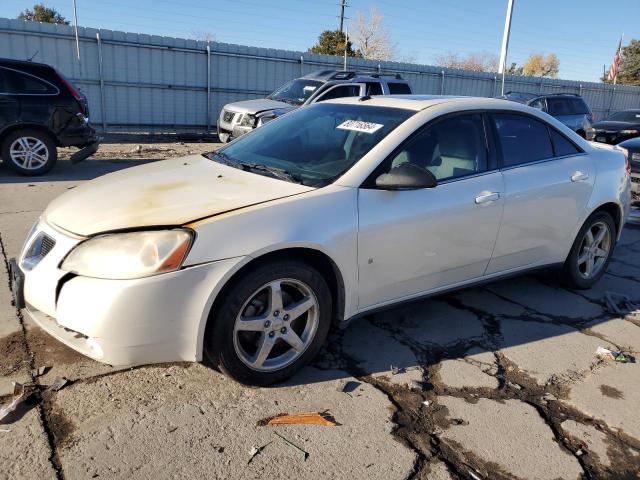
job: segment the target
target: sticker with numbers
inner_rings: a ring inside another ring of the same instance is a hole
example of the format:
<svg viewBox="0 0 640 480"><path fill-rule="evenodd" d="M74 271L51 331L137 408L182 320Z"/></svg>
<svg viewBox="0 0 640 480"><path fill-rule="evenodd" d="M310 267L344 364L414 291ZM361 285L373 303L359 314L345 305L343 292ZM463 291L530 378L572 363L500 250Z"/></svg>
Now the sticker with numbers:
<svg viewBox="0 0 640 480"><path fill-rule="evenodd" d="M362 121L356 120L348 120L337 126L338 129L350 130L355 131L371 134L375 132L385 125L380 124Z"/></svg>

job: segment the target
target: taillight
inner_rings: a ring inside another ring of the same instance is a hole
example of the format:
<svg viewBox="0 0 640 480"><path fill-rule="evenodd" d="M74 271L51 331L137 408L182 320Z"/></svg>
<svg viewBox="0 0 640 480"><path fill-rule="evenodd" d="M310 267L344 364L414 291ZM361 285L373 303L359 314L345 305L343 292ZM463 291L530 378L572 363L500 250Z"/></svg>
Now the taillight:
<svg viewBox="0 0 640 480"><path fill-rule="evenodd" d="M626 168L625 166L626 172L630 175L631 173L631 167L630 160L628 156L626 156Z"/></svg>
<svg viewBox="0 0 640 480"><path fill-rule="evenodd" d="M76 89L61 73L56 70L55 73L58 78L77 101L82 101L83 99L82 95Z"/></svg>

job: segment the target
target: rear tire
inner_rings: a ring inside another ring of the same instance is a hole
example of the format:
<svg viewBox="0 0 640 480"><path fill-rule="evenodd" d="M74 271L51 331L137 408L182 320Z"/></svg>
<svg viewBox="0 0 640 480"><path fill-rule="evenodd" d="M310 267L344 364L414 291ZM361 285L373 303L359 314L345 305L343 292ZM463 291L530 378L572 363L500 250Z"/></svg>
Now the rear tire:
<svg viewBox="0 0 640 480"><path fill-rule="evenodd" d="M1 147L1 155L4 162L12 170L22 175L31 176L36 176L44 174L51 170L57 161L57 151L55 143L49 135L42 131L35 129L21 129L10 133L4 140Z"/></svg>
<svg viewBox="0 0 640 480"><path fill-rule="evenodd" d="M578 289L589 289L604 275L614 250L616 241L616 227L613 219L609 213L600 211L593 214L585 221L576 238L562 269L561 278L564 284L571 288Z"/></svg>
<svg viewBox="0 0 640 480"><path fill-rule="evenodd" d="M270 262L255 268L238 280L224 295L221 302L212 313L205 333L204 344L204 354L210 362L236 381L249 386L264 386L283 381L290 377L312 359L322 347L330 328L332 315L332 303L331 294L326 282L320 273L307 264L294 260Z"/></svg>

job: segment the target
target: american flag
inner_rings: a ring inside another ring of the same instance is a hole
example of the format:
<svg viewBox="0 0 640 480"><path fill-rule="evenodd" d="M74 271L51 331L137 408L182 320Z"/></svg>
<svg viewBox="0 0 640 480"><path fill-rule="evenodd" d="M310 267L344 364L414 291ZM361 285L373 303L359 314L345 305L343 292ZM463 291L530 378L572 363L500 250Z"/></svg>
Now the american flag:
<svg viewBox="0 0 640 480"><path fill-rule="evenodd" d="M609 81L615 81L618 73L619 67L621 60L621 48L622 40L621 38L619 45L613 58L612 64L607 77Z"/></svg>

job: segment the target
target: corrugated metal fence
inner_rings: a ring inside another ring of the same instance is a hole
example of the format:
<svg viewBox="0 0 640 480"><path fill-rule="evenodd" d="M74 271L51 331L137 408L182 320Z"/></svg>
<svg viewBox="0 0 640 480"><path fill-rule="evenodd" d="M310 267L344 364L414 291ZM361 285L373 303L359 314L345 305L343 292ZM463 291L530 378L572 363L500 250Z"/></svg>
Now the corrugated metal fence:
<svg viewBox="0 0 640 480"><path fill-rule="evenodd" d="M214 126L221 108L226 103L265 96L286 81L321 68L342 68L342 58L331 56L150 35L79 27L80 47L80 63L76 57L74 30L71 26L45 24L0 18L0 57L26 59L38 52L34 60L55 66L78 85L88 97L92 122L108 131L164 131L205 130ZM485 96L494 96L500 93L500 78L492 73L470 72L415 64L349 59L349 68L388 73L398 73L411 82L414 93ZM505 90L536 93L552 93L569 92L583 95L599 119L614 111L640 107L640 88L606 84L531 77L509 76L506 80Z"/></svg>

